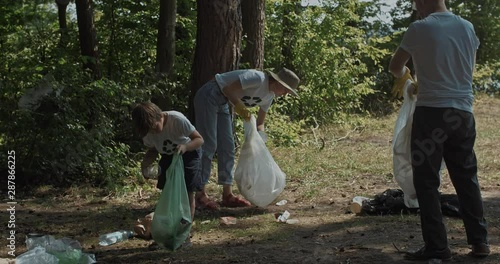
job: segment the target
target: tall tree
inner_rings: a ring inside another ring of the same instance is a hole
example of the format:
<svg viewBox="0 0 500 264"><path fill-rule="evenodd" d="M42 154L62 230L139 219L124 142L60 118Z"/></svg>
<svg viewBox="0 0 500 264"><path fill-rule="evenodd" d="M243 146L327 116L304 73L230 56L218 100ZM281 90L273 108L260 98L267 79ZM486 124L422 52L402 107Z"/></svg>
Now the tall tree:
<svg viewBox="0 0 500 264"><path fill-rule="evenodd" d="M242 53L242 63L249 63L250 68L263 69L264 67L264 41L265 19L265 0L245 0L241 2L242 18L242 25L244 38L246 45Z"/></svg>
<svg viewBox="0 0 500 264"><path fill-rule="evenodd" d="M158 30L157 46L156 69L158 72L163 73L168 75L173 67L174 63L175 53L175 37L176 15L176 0L160 0L160 12Z"/></svg>
<svg viewBox="0 0 500 264"><path fill-rule="evenodd" d="M98 43L96 35L96 31L94 23L94 17L92 5L93 1L91 0L75 0L76 6L78 24L79 32L79 36L81 52L84 62L84 68L89 69L92 71L94 79L101 79L102 75L99 62Z"/></svg>
<svg viewBox="0 0 500 264"><path fill-rule="evenodd" d="M60 33L60 40L59 44L60 46L64 46L66 44L68 36L67 27L67 21L66 17L67 11L67 7L69 3L69 0L56 0L56 2L58 10L58 17Z"/></svg>
<svg viewBox="0 0 500 264"><path fill-rule="evenodd" d="M281 51L284 59L283 66L296 71L296 68L293 62L294 52L294 48L296 47L297 43L298 36L296 35L298 26L300 22L301 2L300 0L285 0L283 4L283 15L282 28L283 32L281 45L282 49Z"/></svg>
<svg viewBox="0 0 500 264"><path fill-rule="evenodd" d="M195 93L203 84L213 78L215 74L234 70L238 68L240 54L241 36L242 28L241 23L240 0L197 0L197 7L198 12L197 19L197 30L195 54L192 70L191 89L191 94L189 110L189 117L194 122L194 111L192 102Z"/></svg>

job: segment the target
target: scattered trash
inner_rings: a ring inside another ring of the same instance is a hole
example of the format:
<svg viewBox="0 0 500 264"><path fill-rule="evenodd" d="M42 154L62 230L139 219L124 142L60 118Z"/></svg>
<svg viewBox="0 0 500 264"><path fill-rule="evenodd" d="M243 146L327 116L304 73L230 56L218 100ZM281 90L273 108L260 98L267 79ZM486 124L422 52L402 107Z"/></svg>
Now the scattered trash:
<svg viewBox="0 0 500 264"><path fill-rule="evenodd" d="M282 214L278 215L277 220L277 222L286 222L290 216L290 213L289 212L285 210Z"/></svg>
<svg viewBox="0 0 500 264"><path fill-rule="evenodd" d="M132 231L121 230L119 231L118 231L102 235L99 238L99 245L102 246L108 246L114 244L118 242L124 241L134 236L134 232Z"/></svg>
<svg viewBox="0 0 500 264"><path fill-rule="evenodd" d="M277 222L291 224L295 224L299 223L299 220L297 219L293 219L289 218L291 214L287 211L286 210L282 213L275 213L274 215L276 219Z"/></svg>
<svg viewBox="0 0 500 264"><path fill-rule="evenodd" d="M350 206L350 211L357 214L361 213L363 204L363 201L368 201L371 199L366 197L361 196L357 196L352 199L352 202Z"/></svg>
<svg viewBox="0 0 500 264"><path fill-rule="evenodd" d="M286 222L288 224L295 224L299 223L299 220L297 219L287 219Z"/></svg>
<svg viewBox="0 0 500 264"><path fill-rule="evenodd" d="M139 218L134 226L134 232L136 233L136 237L142 238L147 240L152 239L151 230L151 224L154 216L154 212L153 212L142 218Z"/></svg>
<svg viewBox="0 0 500 264"><path fill-rule="evenodd" d="M282 200L276 203L277 206L282 206L286 204L287 204L287 200Z"/></svg>
<svg viewBox="0 0 500 264"><path fill-rule="evenodd" d="M203 225L205 224L208 224L212 221L208 220L205 220L201 222L199 223Z"/></svg>
<svg viewBox="0 0 500 264"><path fill-rule="evenodd" d="M142 174L143 172L143 176L147 179L157 179L158 177L161 173L161 167L156 163L155 163L143 169Z"/></svg>
<svg viewBox="0 0 500 264"><path fill-rule="evenodd" d="M80 244L78 241L68 238L56 239L52 236L48 235L34 234L28 234L26 237L26 243L28 251L16 257L16 263L27 264L69 264L76 263L89 264L96 263L95 254L82 253L82 249Z"/></svg>
<svg viewBox="0 0 500 264"><path fill-rule="evenodd" d="M401 189L388 189L385 191L375 195L373 199L366 199L361 201L361 211L356 214L377 215L382 215L399 214L403 213L408 214L416 214L420 210L417 208L410 208L405 205L404 194ZM459 204L457 194L440 194L441 212L442 210L443 215L460 218L461 216L459 209ZM356 209L351 207L350 211L354 213Z"/></svg>
<svg viewBox="0 0 500 264"><path fill-rule="evenodd" d="M45 248L38 246L33 249L26 252L16 257L16 259L15 263L18 264L42 264L40 263L49 264L58 264L59 262L58 258L55 256L51 254L47 253Z"/></svg>
<svg viewBox="0 0 500 264"><path fill-rule="evenodd" d="M237 223L237 219L233 217L220 217L220 223L224 225L233 225Z"/></svg>

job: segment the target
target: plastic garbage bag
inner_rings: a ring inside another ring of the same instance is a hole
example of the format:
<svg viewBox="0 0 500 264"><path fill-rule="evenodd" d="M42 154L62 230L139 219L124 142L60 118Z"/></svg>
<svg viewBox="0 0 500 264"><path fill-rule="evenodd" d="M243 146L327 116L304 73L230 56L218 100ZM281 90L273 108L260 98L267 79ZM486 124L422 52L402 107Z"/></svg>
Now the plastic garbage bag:
<svg viewBox="0 0 500 264"><path fill-rule="evenodd" d="M393 168L394 176L396 181L404 192L404 202L407 207L412 208L418 208L419 206L413 182L413 176L411 160L411 135L413 116L417 99L416 96L410 93L411 88L412 85L410 80L408 80L403 88L403 92L404 100L396 121L392 143L393 157Z"/></svg>
<svg viewBox="0 0 500 264"><path fill-rule="evenodd" d="M58 264L59 262L58 258L55 256L46 252L46 249L40 246L38 246L16 257L16 259L15 263L18 264Z"/></svg>
<svg viewBox="0 0 500 264"><path fill-rule="evenodd" d="M182 156L178 154L174 154L172 162L166 173L166 182L161 194L154 213L154 217L151 224L151 234L153 239L161 246L173 250L178 249L189 236L192 224L190 208L184 176L184 168Z"/></svg>
<svg viewBox="0 0 500 264"><path fill-rule="evenodd" d="M404 102L400 110L396 121L392 143L393 157L393 168L394 176L396 181L404 192L404 204L409 208L419 208L419 206L413 182L413 176L411 160L411 136L413 117L417 100L417 96L412 93L412 82L408 79L403 89ZM446 167L446 165L443 158L440 171L440 175Z"/></svg>
<svg viewBox="0 0 500 264"><path fill-rule="evenodd" d="M81 244L76 240L65 237L60 239L56 239L50 235L29 234L26 239L27 252L21 255L16 258L16 263L48 263L71 264L77 263L82 264L89 264L96 263L95 256L94 254L83 253L82 250Z"/></svg>
<svg viewBox="0 0 500 264"><path fill-rule="evenodd" d="M252 116L249 122L244 122L244 134L245 141L242 146L237 166L235 172L235 180L241 194L249 201L253 204L260 207L264 207L273 202L284 189L286 181L286 176L281 170L274 160L271 154L267 148L263 139L257 131L255 118Z"/></svg>

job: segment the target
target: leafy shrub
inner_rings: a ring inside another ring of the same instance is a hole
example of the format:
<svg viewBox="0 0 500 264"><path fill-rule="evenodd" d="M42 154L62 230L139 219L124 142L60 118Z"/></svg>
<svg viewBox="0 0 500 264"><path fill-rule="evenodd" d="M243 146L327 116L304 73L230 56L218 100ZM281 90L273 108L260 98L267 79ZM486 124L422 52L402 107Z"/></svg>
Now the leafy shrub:
<svg viewBox="0 0 500 264"><path fill-rule="evenodd" d="M133 138L130 119L130 109L136 98L147 98L148 90L124 86L108 80L102 80L89 83L85 81L91 79L84 73L79 75L75 73L69 80L51 81L53 91L42 98L38 106L24 108L19 108L16 104L22 94L22 90L15 92L16 96L4 94L0 100L7 108L2 108L0 128L2 132L3 143L0 147L2 153L6 153L7 148L15 150L17 163L25 176L25 181L46 183L51 182L61 185L68 185L72 183L85 182L97 185L110 185L121 182L124 177L130 175L137 165L130 157L129 146L125 143Z"/></svg>
<svg viewBox="0 0 500 264"><path fill-rule="evenodd" d="M500 95L500 62L494 62L496 63L477 64L476 69L474 73L473 87L474 91L479 92L483 92L490 95Z"/></svg>

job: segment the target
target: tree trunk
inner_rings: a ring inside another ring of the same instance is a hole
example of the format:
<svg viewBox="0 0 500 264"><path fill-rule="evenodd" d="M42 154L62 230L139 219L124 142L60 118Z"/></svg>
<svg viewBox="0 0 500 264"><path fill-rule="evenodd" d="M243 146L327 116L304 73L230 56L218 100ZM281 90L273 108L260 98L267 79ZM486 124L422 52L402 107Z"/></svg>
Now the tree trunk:
<svg viewBox="0 0 500 264"><path fill-rule="evenodd" d="M241 4L242 16L242 25L244 38L246 41L246 45L242 53L242 63L249 63L250 68L253 68L262 70L264 67L264 41L265 19L265 0L243 0Z"/></svg>
<svg viewBox="0 0 500 264"><path fill-rule="evenodd" d="M100 69L98 49L98 44L96 36L96 31L94 23L92 4L92 0L75 0L76 6L79 34L80 45L81 49L81 53L83 57L84 63L84 68L92 71L94 79L99 79L103 76Z"/></svg>
<svg viewBox="0 0 500 264"><path fill-rule="evenodd" d="M60 33L60 37L59 46L63 48L66 44L68 40L67 19L66 20L67 10L67 5L69 4L69 0L56 0L56 2L58 10L58 17Z"/></svg>
<svg viewBox="0 0 500 264"><path fill-rule="evenodd" d="M298 26L299 21L295 18L301 11L301 0L285 0L283 6L283 17L282 28L283 32L282 39L282 53L284 60L282 66L290 69L295 71L294 62L294 56L293 52L296 46L297 39L296 34L296 29Z"/></svg>
<svg viewBox="0 0 500 264"><path fill-rule="evenodd" d="M160 12L158 29L157 46L156 69L159 72L168 75L171 71L173 67L174 63L175 55L175 36L176 14L176 0L160 0Z"/></svg>
<svg viewBox="0 0 500 264"><path fill-rule="evenodd" d="M194 122L194 114L193 99L196 92L201 86L214 77L215 74L234 70L238 69L240 53L241 34L242 28L241 23L240 0L197 0L197 7L198 12L197 19L197 31L195 55L192 70L191 96L189 102L189 118Z"/></svg>

